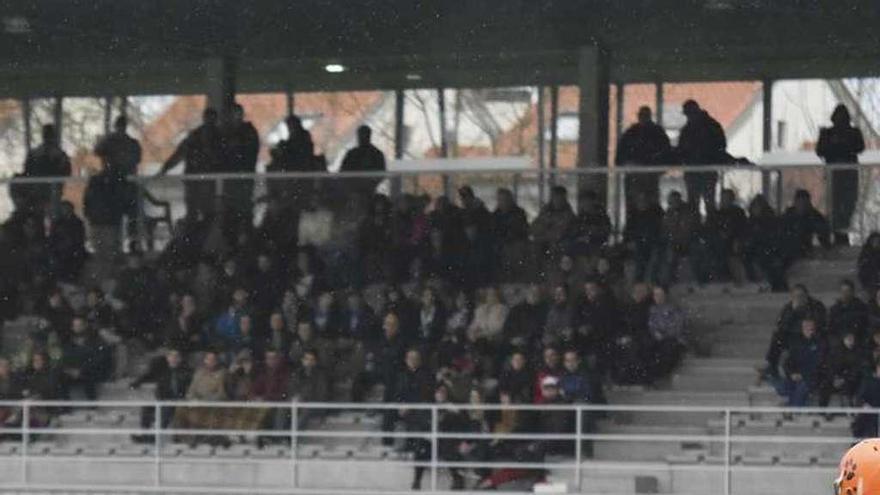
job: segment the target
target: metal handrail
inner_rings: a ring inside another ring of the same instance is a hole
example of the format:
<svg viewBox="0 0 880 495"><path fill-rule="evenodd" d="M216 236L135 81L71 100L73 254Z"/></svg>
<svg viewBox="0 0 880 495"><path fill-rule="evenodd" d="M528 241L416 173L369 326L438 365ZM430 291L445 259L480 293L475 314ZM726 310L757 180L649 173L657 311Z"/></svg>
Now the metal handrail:
<svg viewBox="0 0 880 495"><path fill-rule="evenodd" d="M419 467L430 469L432 491L437 491L437 473L439 469L513 468L537 470L553 469L574 472L575 486L579 491L584 466L581 445L585 441L642 442L695 442L723 444L723 455L713 459L722 463L694 466L664 464L667 470L711 470L721 472L724 478L724 494L731 494L731 472L755 467L733 465L733 445L761 442L769 444L786 444L847 445L854 440L849 437L809 435L771 435L737 434L733 429L737 420L734 415L778 414L783 415L872 414L880 416L880 408L803 408L728 406L555 404L549 405L523 404L329 403L266 402L127 401L91 401L23 400L19 401L0 401L0 407L21 409L21 426L0 428L0 434L21 435L21 477L19 481L0 482L0 487L20 486L29 489L43 489L44 485L32 485L29 469L34 460L29 448L32 435L114 435L153 434L154 486L141 491L163 488L178 491L164 482L162 468L168 461L161 449L163 439L175 436L237 436L287 438L291 440L290 456L256 460L211 459L187 458L180 462L200 464L288 465L292 476L291 488L284 493L298 493L297 466L330 461L326 459L300 458L296 440L303 438L340 438L363 439L375 438L420 439L431 444L431 460L381 460L359 459L345 461L376 465ZM458 432L439 431L439 412L452 410L460 412L498 410L535 411L567 411L573 414L576 421L575 431L570 433L521 433ZM439 442L447 439L468 440L499 440L574 443L574 455L571 460L538 462L494 461L490 462L456 461L441 459L437 449ZM416 431L322 430L297 429L297 415L302 410L323 410L386 411L399 409L431 412L430 429ZM291 411L292 422L289 430L224 429L160 427L162 408L199 408L279 409ZM707 413L706 434L680 435L665 433L607 433L584 431L583 416L592 412ZM58 407L137 408L154 408L155 425L152 430L135 427L96 427L32 426L29 419L34 409ZM61 462L68 460L79 462L100 459L113 460L112 456L74 456L67 454L48 458L40 456L39 461ZM724 433L712 434L713 428L707 423L711 416L724 416ZM630 462L608 464L607 469L623 469L632 467ZM109 485L89 485L94 489L113 490ZM327 490L328 493L342 493L346 490ZM250 493L265 493L260 489L251 489ZM144 460L127 460L132 463Z"/></svg>

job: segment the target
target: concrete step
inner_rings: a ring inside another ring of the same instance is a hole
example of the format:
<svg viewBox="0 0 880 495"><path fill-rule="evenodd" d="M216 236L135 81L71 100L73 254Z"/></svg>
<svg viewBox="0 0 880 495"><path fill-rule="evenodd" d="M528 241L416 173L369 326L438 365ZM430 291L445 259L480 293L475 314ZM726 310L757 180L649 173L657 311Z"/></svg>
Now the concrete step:
<svg viewBox="0 0 880 495"><path fill-rule="evenodd" d="M749 340L739 342L720 342L712 346L711 355L717 357L749 359L761 359L765 354L768 347L769 341Z"/></svg>

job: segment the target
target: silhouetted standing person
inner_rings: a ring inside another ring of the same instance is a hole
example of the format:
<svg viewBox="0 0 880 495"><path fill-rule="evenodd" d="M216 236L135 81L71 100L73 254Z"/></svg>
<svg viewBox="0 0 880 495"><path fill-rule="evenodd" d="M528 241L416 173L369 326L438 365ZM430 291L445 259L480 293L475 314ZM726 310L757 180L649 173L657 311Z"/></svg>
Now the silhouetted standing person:
<svg viewBox="0 0 880 495"><path fill-rule="evenodd" d="M828 165L843 164L858 164L858 154L864 151L865 145L861 131L857 128L852 126L850 114L846 106L839 104L834 110L831 116L832 128L821 128L816 152ZM835 244L848 244L848 238L847 231L850 224L850 220L855 208L859 191L859 170L834 170L832 174L832 225L835 231Z"/></svg>
<svg viewBox="0 0 880 495"><path fill-rule="evenodd" d="M223 147L225 171L236 173L255 173L259 149L259 135L252 123L244 120L244 108L239 104L235 104L232 109L231 120L224 130L223 135ZM224 223L224 232L230 245L236 241L237 233L253 226L253 179L237 179L227 181L224 185L224 193L226 200Z"/></svg>
<svg viewBox="0 0 880 495"><path fill-rule="evenodd" d="M727 162L726 145L726 139L723 127L693 100L687 100L683 105L683 112L687 120L680 132L677 151L684 166L716 165ZM695 209L699 207L700 197L705 201L707 210L715 210L715 192L718 176L717 172L685 172L685 180L688 200Z"/></svg>
<svg viewBox="0 0 880 495"><path fill-rule="evenodd" d="M71 175L71 165L68 155L61 149L57 130L54 125L48 124L42 127L42 144L28 152L24 166L24 176L29 178L46 177L62 177ZM30 184L20 189L24 194L24 207L32 213L39 214L44 213L48 207L57 207L62 196L63 184Z"/></svg>
<svg viewBox="0 0 880 495"><path fill-rule="evenodd" d="M384 172L386 169L386 164L385 157L382 151L371 143L372 132L370 126L362 125L357 130L357 135L358 145L347 152L342 161L340 171L343 172ZM356 180L357 187L354 189L361 194L368 194L374 192L376 187L381 180L376 178L362 178Z"/></svg>
<svg viewBox="0 0 880 495"><path fill-rule="evenodd" d="M650 107L644 106L638 110L638 121L626 130L620 138L617 148L616 164L620 166L635 165L661 165L667 163L671 153L670 141L664 129L652 120L652 112ZM638 192L642 192L651 203L659 200L659 173L641 173L627 175L625 181L628 204L632 202Z"/></svg>
<svg viewBox="0 0 880 495"><path fill-rule="evenodd" d="M142 158L142 149L140 143L135 139L127 134L128 119L124 116L119 116L114 122L114 131L102 138L95 147L95 153L102 161L104 165L104 172L113 178L119 191L118 197L122 200L123 213L127 219L128 235L134 235L137 216L137 184L128 182L127 176L138 174L138 166Z"/></svg>
<svg viewBox="0 0 880 495"><path fill-rule="evenodd" d="M206 108L203 113L203 124L189 133L163 165L158 175L162 175L184 160L184 173L189 175L213 173L221 170L223 155L221 132L218 123L218 112L212 108ZM188 215L193 215L197 212L210 213L213 208L214 186L213 181L191 181L184 181L185 202Z"/></svg>
<svg viewBox="0 0 880 495"><path fill-rule="evenodd" d="M288 131L288 138L279 142L272 151L272 161L267 167L267 172L302 172L315 171L314 146L310 132L304 128L301 119L295 115L289 115L285 121ZM292 204L305 205L309 202L303 196L307 189L302 182L273 179L268 182L268 189L271 195L280 199L285 205Z"/></svg>

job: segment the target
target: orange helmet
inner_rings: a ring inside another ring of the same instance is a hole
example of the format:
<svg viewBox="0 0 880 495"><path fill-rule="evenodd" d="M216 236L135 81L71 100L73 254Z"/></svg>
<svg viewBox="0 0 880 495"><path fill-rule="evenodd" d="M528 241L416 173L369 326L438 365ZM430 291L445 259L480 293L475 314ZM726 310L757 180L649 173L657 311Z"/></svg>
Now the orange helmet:
<svg viewBox="0 0 880 495"><path fill-rule="evenodd" d="M840 464L840 473L834 484L834 495L869 495L880 494L880 439L868 439L860 442L851 448L843 457Z"/></svg>

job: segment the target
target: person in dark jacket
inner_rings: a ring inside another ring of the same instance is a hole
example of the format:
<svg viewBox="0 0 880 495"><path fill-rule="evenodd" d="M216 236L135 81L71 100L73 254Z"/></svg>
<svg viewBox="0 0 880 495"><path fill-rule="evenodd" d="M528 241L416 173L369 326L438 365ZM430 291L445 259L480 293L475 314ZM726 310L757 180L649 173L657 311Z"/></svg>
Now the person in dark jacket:
<svg viewBox="0 0 880 495"><path fill-rule="evenodd" d="M870 234L862 247L857 261L858 279L863 289L871 298L880 286L880 232L875 231Z"/></svg>
<svg viewBox="0 0 880 495"><path fill-rule="evenodd" d="M51 272L58 280L69 283L78 280L88 256L85 244L86 238L84 222L76 215L73 204L68 201L62 201L58 214L54 219L47 238L48 258Z"/></svg>
<svg viewBox="0 0 880 495"><path fill-rule="evenodd" d="M864 151L865 145L861 130L851 125L851 117L846 105L838 104L831 115L832 127L821 128L816 150L816 154L832 167L837 164L846 165L853 165L858 163L858 154ZM835 243L841 245L849 245L848 232L851 218L857 202L859 189L859 170L836 170L831 173L833 202L831 215L835 238Z"/></svg>
<svg viewBox="0 0 880 495"><path fill-rule="evenodd" d="M726 151L727 142L723 127L693 100L686 100L683 105L682 109L687 121L680 131L677 150L679 156L684 166L718 165L728 162ZM715 190L718 176L717 172L685 172L685 179L688 201L695 210L699 211L700 198L705 202L707 213L715 208Z"/></svg>
<svg viewBox="0 0 880 495"><path fill-rule="evenodd" d="M446 326L447 312L445 307L439 299L434 288L430 287L426 287L422 292L421 297L421 303L418 314L417 327L405 330L412 332L408 337L412 343L429 347L434 345L443 336Z"/></svg>
<svg viewBox="0 0 880 495"><path fill-rule="evenodd" d="M525 267L526 260L528 256L528 245L529 227L525 211L516 202L513 194L508 188L498 188L496 195L496 208L492 214L492 237L495 243L494 250L497 256L496 265L497 278L501 280L519 280Z"/></svg>
<svg viewBox="0 0 880 495"><path fill-rule="evenodd" d="M108 344L91 332L85 319L81 316L74 316L71 325L72 334L70 342L63 349L61 367L64 374L66 393L75 387L81 387L87 400L94 401L98 396L98 384L107 379L112 371L112 351Z"/></svg>
<svg viewBox="0 0 880 495"><path fill-rule="evenodd" d="M868 370L866 356L861 347L857 345L856 336L850 332L845 332L839 337L833 337L828 358L827 367L819 385L819 406L824 407L829 405L832 395L839 395L844 407L854 407L854 399L862 378Z"/></svg>
<svg viewBox="0 0 880 495"><path fill-rule="evenodd" d="M65 177L71 175L71 164L68 155L61 149L59 136L56 127L50 124L42 126L42 144L36 148L28 151L24 165L23 177ZM24 210L32 214L42 215L47 212L49 207L57 207L62 195L62 186L55 184L29 184L23 187L19 186L21 195L24 199L22 206Z"/></svg>
<svg viewBox="0 0 880 495"><path fill-rule="evenodd" d="M855 296L855 285L849 280L842 280L840 287L840 297L830 308L828 315L828 336L837 339L848 333L854 334L858 343L865 342L868 328L868 305Z"/></svg>
<svg viewBox="0 0 880 495"><path fill-rule="evenodd" d="M855 395L855 402L857 406L868 408L880 408L880 362L875 362L871 373L864 376ZM853 422L852 427L853 436L857 439L876 437L878 434L878 415L875 413L867 413L869 414L858 415Z"/></svg>
<svg viewBox="0 0 880 495"><path fill-rule="evenodd" d="M136 230L137 212L137 185L124 180L127 176L137 175L142 156L142 149L139 142L127 134L128 120L126 116L121 115L114 120L113 131L101 139L95 147L95 153L103 162L105 171L120 179L118 187L124 191L120 194L124 213L127 221L126 225L129 235L133 235Z"/></svg>
<svg viewBox="0 0 880 495"><path fill-rule="evenodd" d="M97 260L102 263L114 263L122 251L122 222L128 200L125 179L114 175L106 170L100 173L90 177L86 188L83 207L85 216L91 226L91 238Z"/></svg>
<svg viewBox="0 0 880 495"><path fill-rule="evenodd" d="M778 368L780 357L785 350L789 349L792 341L798 338L801 332L803 320L810 319L816 323L817 331L821 332L825 325L826 317L826 310L824 305L819 301L811 297L806 287L801 284L792 286L790 293L790 301L784 305L777 322L766 357L766 365L764 372L768 377L773 378L778 376Z"/></svg>
<svg viewBox="0 0 880 495"><path fill-rule="evenodd" d="M663 127L655 123L652 119L651 107L643 106L638 109L638 120L621 135L617 148L616 165L621 166L637 165L650 166L666 164L671 159L672 150L669 139ZM659 173L637 173L626 175L625 182L626 198L634 198L640 194L644 194L648 201L655 202L659 201Z"/></svg>
<svg viewBox="0 0 880 495"><path fill-rule="evenodd" d="M566 234L568 245L567 252L576 257L594 257L598 255L601 249L608 241L612 228L610 219L599 201L598 195L593 190L582 190L578 196L577 215L572 221Z"/></svg>
<svg viewBox="0 0 880 495"><path fill-rule="evenodd" d="M383 152L372 144L372 131L369 126L363 125L357 128L357 146L346 153L341 163L340 172L384 172L386 168L386 160ZM366 195L373 193L382 178L359 178L354 180L355 187L354 192Z"/></svg>
<svg viewBox="0 0 880 495"><path fill-rule="evenodd" d="M818 392L821 379L827 365L826 349L818 334L818 324L813 318L806 318L801 321L801 328L800 335L793 339L789 347L789 354L784 366L785 372L784 378L777 383L776 387L779 394L788 397L788 407L802 407L807 406L810 396Z"/></svg>
<svg viewBox="0 0 880 495"><path fill-rule="evenodd" d="M781 219L783 250L787 264L809 255L813 252L814 238L825 248L831 248L829 225L825 217L813 206L809 192L803 189L798 189L795 194L793 206L787 209Z"/></svg>
<svg viewBox="0 0 880 495"><path fill-rule="evenodd" d="M531 234L539 254L545 261L546 266L552 264L563 254L565 237L575 219L575 214L568 199L566 187L561 186L554 186L551 191L549 203L543 207L531 226Z"/></svg>
<svg viewBox="0 0 880 495"><path fill-rule="evenodd" d="M433 398L434 380L433 374L422 364L421 353L416 349L411 349L406 352L405 359L405 365L396 382L392 398L392 402L404 404L413 404L430 402ZM430 411L422 409L408 409L404 407L397 411L398 418L402 421L407 431L412 432L424 433L430 430ZM417 460L430 459L430 442L422 438L406 438L406 450L412 452ZM419 490L425 467L417 467L411 489Z"/></svg>
<svg viewBox="0 0 880 495"><path fill-rule="evenodd" d="M512 306L506 319L502 333L503 346L509 349L506 355L515 349L523 350L534 349L540 342L542 328L547 320L548 307L542 296L541 288L536 284L531 284L526 290L526 295L524 300Z"/></svg>
<svg viewBox="0 0 880 495"><path fill-rule="evenodd" d="M504 390L508 393L513 401L519 403L531 403L534 384L534 376L528 368L526 357L523 351L518 350L513 352L510 357L506 366L502 371L499 378L499 389Z"/></svg>
<svg viewBox="0 0 880 495"><path fill-rule="evenodd" d="M663 219L663 236L664 256L660 278L661 283L668 286L677 281L677 274L680 261L683 257L687 257L695 277L699 283L708 283L708 278L703 269L704 253L699 239L700 219L699 214L683 200L679 191L671 191L668 196L667 207Z"/></svg>
<svg viewBox="0 0 880 495"><path fill-rule="evenodd" d="M616 383L626 385L647 383L649 366L647 357L651 348L651 340L648 330L650 309L653 304L652 294L649 285L642 283L637 283L633 286L631 299L622 311L621 328L616 334L612 343L611 366L610 372L612 380Z"/></svg>
<svg viewBox="0 0 880 495"><path fill-rule="evenodd" d="M736 197L734 191L730 189L722 189L720 199L719 208L707 216L704 236L710 248L711 254L714 258L714 270L724 281L734 278L736 272L733 268L735 259L741 257L746 240L747 220L745 211L736 204Z"/></svg>
<svg viewBox="0 0 880 495"><path fill-rule="evenodd" d="M260 142L258 132L251 122L244 120L244 108L237 103L232 106L230 122L221 130L222 136L222 170L231 173L256 173L256 168ZM239 232L253 227L253 179L237 179L223 182L225 205L223 230L227 241L230 245L234 244Z"/></svg>
<svg viewBox="0 0 880 495"><path fill-rule="evenodd" d="M206 108L203 113L203 121L202 125L191 131L164 163L159 171L159 175L163 175L183 161L185 174L198 174L215 173L222 170L223 165L223 146L221 129L218 124L218 112L212 108ZM214 181L185 181L184 186L184 200L186 204L187 215L195 217L197 213L213 213L214 199Z"/></svg>
<svg viewBox="0 0 880 495"><path fill-rule="evenodd" d="M579 302L576 309L576 320L577 336L575 340L576 348L583 349L584 356L588 358L602 374L610 365L609 359L611 355L614 337L619 325L619 313L616 300L607 287L596 281L588 280L583 284L584 296Z"/></svg>
<svg viewBox="0 0 880 495"><path fill-rule="evenodd" d="M759 282L758 268L769 285L770 290L774 292L788 291L786 276L786 264L783 251L780 220L763 195L756 195L749 206L749 216L746 225L745 241L743 259L747 277L753 282Z"/></svg>
<svg viewBox="0 0 880 495"><path fill-rule="evenodd" d="M145 383L156 383L155 394L156 401L175 401L184 399L192 378L192 371L186 364L180 351L170 346L165 352L164 356L152 360L146 373L134 380L130 385L135 390ZM146 406L142 409L140 422L143 429L149 429L154 425L156 418L156 407ZM161 407L160 422L160 428L167 428L174 416L174 407ZM140 436L135 440L147 442L152 441L152 437Z"/></svg>
<svg viewBox="0 0 880 495"><path fill-rule="evenodd" d="M660 275L661 261L663 253L662 245L663 237L663 222L664 212L656 200L652 200L645 194L637 191L632 208L628 208L627 213L626 225L624 231L624 242L628 249L633 255L635 266L634 281L639 282L645 282L658 283Z"/></svg>

